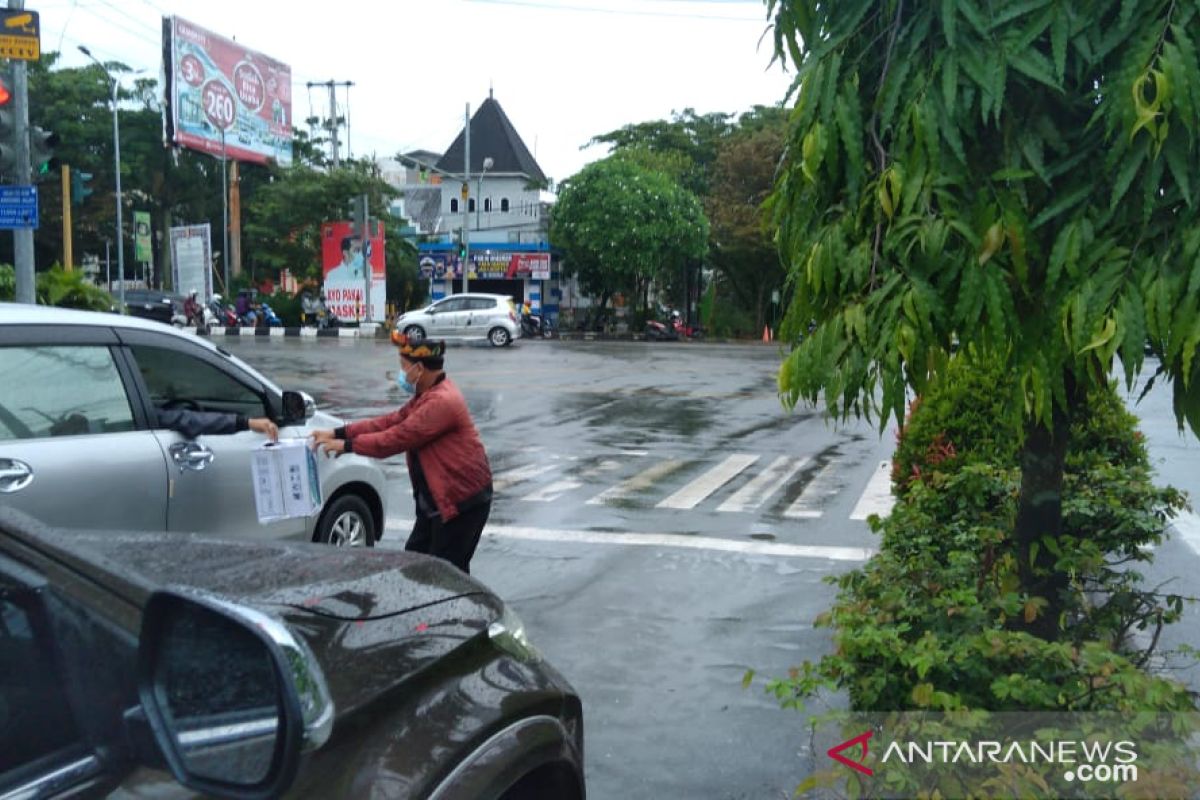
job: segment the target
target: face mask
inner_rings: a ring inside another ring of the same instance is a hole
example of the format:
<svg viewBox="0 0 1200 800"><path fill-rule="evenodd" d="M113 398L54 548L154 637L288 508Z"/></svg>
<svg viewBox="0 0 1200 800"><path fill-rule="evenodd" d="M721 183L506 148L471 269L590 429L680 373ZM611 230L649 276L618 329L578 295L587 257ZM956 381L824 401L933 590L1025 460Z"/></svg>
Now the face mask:
<svg viewBox="0 0 1200 800"><path fill-rule="evenodd" d="M396 382L401 390L408 394L415 394L417 386L408 380L406 372L402 369L398 371L396 378Z"/></svg>

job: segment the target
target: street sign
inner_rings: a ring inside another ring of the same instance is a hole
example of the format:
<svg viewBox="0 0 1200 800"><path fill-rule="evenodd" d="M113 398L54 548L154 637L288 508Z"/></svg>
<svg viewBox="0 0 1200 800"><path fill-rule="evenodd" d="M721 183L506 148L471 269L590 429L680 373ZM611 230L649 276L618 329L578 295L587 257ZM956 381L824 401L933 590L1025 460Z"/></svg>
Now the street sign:
<svg viewBox="0 0 1200 800"><path fill-rule="evenodd" d="M36 229L38 225L38 196L36 187L29 185L7 185L0 187L0 229L18 229L31 228Z"/></svg>
<svg viewBox="0 0 1200 800"><path fill-rule="evenodd" d="M36 61L40 59L40 20L38 12L16 9L0 9L0 57L19 60Z"/></svg>

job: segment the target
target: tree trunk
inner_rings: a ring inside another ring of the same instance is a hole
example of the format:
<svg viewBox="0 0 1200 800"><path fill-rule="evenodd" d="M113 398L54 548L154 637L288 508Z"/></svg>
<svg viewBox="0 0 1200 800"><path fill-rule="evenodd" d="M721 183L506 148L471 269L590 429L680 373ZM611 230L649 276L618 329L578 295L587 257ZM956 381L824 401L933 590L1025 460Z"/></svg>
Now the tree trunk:
<svg viewBox="0 0 1200 800"><path fill-rule="evenodd" d="M1052 415L1051 429L1038 422L1026 422L1024 444L1020 455L1021 481L1014 532L1021 589L1031 597L1043 597L1048 603L1025 629L1042 639L1053 640L1060 634L1059 618L1065 607L1069 578L1067 574L1055 569L1056 557L1042 540L1048 537L1056 539L1063 534L1063 516L1062 493L1071 415L1078 403L1073 379L1069 374L1066 379L1068 408L1063 410L1056 405Z"/></svg>

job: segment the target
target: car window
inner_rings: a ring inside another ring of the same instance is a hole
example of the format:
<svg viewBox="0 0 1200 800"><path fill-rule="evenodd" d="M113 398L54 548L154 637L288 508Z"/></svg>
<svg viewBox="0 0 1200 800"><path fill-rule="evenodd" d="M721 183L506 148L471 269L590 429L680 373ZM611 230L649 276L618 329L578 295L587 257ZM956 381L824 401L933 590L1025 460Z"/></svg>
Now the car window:
<svg viewBox="0 0 1200 800"><path fill-rule="evenodd" d="M470 298L466 301L468 310L490 310L495 308L496 304L494 300L490 298Z"/></svg>
<svg viewBox="0 0 1200 800"><path fill-rule="evenodd" d="M0 728L0 794L8 787L31 777L30 773L50 768L56 757L80 744L80 738L57 671L40 593L16 582L0 570L0 720L4 721Z"/></svg>
<svg viewBox="0 0 1200 800"><path fill-rule="evenodd" d="M450 298L434 306L435 313L443 313L463 310L465 302L463 298Z"/></svg>
<svg viewBox="0 0 1200 800"><path fill-rule="evenodd" d="M254 390L207 362L172 349L141 345L136 345L131 348L154 405L158 407L180 407L198 410L240 412L250 417L269 416L263 398Z"/></svg>
<svg viewBox="0 0 1200 800"><path fill-rule="evenodd" d="M22 346L0 347L0 374L5 378L0 384L0 440L28 439L58 436L109 433L133 430L134 424L131 407L111 352L107 347L67 346Z"/></svg>

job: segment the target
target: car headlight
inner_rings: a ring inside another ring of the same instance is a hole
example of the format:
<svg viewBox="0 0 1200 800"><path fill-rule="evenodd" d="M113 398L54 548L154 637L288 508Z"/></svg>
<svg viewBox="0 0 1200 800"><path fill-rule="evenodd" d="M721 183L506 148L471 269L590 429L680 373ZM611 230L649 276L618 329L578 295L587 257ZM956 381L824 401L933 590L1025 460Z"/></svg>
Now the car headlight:
<svg viewBox="0 0 1200 800"><path fill-rule="evenodd" d="M541 661L541 654L532 644L526 636L524 624L514 611L505 606L500 619L492 623L488 629L488 637L498 648L521 661L529 663L535 663Z"/></svg>

